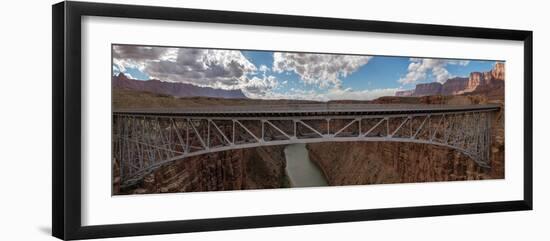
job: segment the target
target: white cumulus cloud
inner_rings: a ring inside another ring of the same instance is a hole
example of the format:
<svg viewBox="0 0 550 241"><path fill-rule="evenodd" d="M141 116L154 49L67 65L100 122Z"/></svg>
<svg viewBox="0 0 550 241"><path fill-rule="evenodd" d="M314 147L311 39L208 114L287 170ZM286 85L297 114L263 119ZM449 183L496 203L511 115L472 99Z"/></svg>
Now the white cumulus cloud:
<svg viewBox="0 0 550 241"><path fill-rule="evenodd" d="M443 83L454 76L448 72L448 71L445 67L448 65L458 65L465 66L469 64L469 61L465 60L451 60L441 59L419 58L411 58L410 63L408 67L408 71L406 75L398 80L399 83L406 84L412 84L427 78L430 72L434 78L438 82Z"/></svg>
<svg viewBox="0 0 550 241"><path fill-rule="evenodd" d="M373 57L369 56L337 55L338 54L322 54L300 53L291 53L275 52L274 54L273 71L278 73L287 72L294 72L300 76L301 80L308 84L314 84L324 88L333 86L337 87L341 85L341 78L344 78L357 70L368 62Z"/></svg>
<svg viewBox="0 0 550 241"><path fill-rule="evenodd" d="M123 45L115 45L113 48L113 68L117 69L121 72L125 72L126 68L136 68L150 76L153 79L158 79L163 81L187 83L199 86L223 89L240 89L249 97L259 97L277 86L277 79L273 76L265 74L269 69L265 66L261 66L259 70L263 72L263 77L253 76L258 69L240 51L234 50L201 49L195 48L178 48L150 47Z"/></svg>

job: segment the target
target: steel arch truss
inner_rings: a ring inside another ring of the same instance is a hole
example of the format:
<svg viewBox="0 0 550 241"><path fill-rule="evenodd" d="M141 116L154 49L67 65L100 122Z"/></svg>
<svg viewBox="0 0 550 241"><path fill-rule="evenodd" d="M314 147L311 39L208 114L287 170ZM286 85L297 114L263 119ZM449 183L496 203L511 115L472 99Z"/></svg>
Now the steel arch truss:
<svg viewBox="0 0 550 241"><path fill-rule="evenodd" d="M120 161L120 176L122 180L122 186L132 185L157 168L178 159L209 153L243 148L300 143L355 141L386 141L419 143L443 146L455 149L468 156L480 166L489 167L490 162L491 124L491 111L465 111L463 112L379 115L309 116L268 117L195 117L113 113L113 157Z"/></svg>

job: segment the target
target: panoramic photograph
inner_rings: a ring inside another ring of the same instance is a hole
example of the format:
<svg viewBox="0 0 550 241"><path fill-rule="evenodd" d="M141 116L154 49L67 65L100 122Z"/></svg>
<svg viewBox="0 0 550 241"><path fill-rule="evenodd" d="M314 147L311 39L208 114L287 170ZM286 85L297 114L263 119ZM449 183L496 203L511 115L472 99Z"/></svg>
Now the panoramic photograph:
<svg viewBox="0 0 550 241"><path fill-rule="evenodd" d="M112 44L111 100L112 120L111 147L112 195L221 191L338 186L484 180L504 178L504 106L505 62L500 60L463 59L408 56L361 55L348 53L322 53L188 47Z"/></svg>

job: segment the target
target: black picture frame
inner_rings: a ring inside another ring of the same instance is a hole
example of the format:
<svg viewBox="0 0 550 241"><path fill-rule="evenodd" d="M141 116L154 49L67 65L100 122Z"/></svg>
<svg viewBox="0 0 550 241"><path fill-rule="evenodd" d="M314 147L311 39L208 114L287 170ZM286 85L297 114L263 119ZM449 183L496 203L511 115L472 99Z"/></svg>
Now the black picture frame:
<svg viewBox="0 0 550 241"><path fill-rule="evenodd" d="M61 2L52 6L53 25L52 42L53 115L52 186L52 235L64 240L192 232L235 229L314 224L451 215L526 210L532 210L532 76L533 31L467 27L329 18L239 12L112 4L81 2ZM524 41L524 188L523 199L508 201L377 209L271 215L155 222L141 222L136 219L136 223L92 226L81 226L81 215L81 130L81 20L82 16L98 16L143 19L149 19L270 26L336 30L364 31L369 32L459 37Z"/></svg>

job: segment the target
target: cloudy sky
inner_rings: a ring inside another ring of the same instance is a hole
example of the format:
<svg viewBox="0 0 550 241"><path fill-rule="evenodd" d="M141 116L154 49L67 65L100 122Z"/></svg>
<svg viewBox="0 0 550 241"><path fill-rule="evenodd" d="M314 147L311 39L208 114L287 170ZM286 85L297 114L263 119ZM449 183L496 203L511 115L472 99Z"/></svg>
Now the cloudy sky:
<svg viewBox="0 0 550 241"><path fill-rule="evenodd" d="M306 99L317 100L352 99L368 100L383 96L394 95L396 90L413 89L417 83L438 82L444 83L449 78L460 76L467 76L474 71L489 71L496 61L462 60L377 56L280 52L268 51L229 50L213 49L153 47L122 45L113 45L113 74L117 75L121 72L134 79L142 80L157 79L164 81L188 83L201 86L225 89L241 89L248 98L281 99Z"/></svg>

